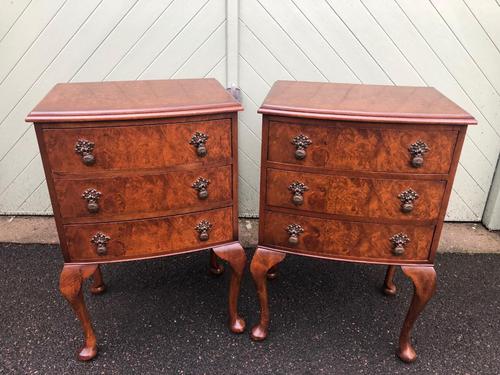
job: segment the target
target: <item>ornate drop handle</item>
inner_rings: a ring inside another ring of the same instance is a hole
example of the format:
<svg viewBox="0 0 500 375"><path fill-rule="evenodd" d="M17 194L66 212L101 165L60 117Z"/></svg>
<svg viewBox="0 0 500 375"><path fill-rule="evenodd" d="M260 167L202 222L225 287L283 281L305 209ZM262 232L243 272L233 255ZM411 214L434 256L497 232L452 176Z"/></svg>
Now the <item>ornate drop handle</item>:
<svg viewBox="0 0 500 375"><path fill-rule="evenodd" d="M75 147L75 152L81 156L82 160L85 165L90 166L94 164L95 162L95 158L93 154L92 154L95 144L92 142L85 139L80 139L76 142Z"/></svg>
<svg viewBox="0 0 500 375"><path fill-rule="evenodd" d="M201 201L208 198L208 191L207 189L210 182L209 180L202 177L198 177L198 179L192 184L192 188L198 191L198 197Z"/></svg>
<svg viewBox="0 0 500 375"><path fill-rule="evenodd" d="M292 144L296 146L295 157L296 159L301 160L305 159L306 155L306 149L312 142L309 137L306 136L302 134L298 134L300 135L294 137L291 141Z"/></svg>
<svg viewBox="0 0 500 375"><path fill-rule="evenodd" d="M99 206L98 201L102 194L102 193L93 188L88 188L83 192L81 197L87 201L87 210L91 213L97 213L99 210Z"/></svg>
<svg viewBox="0 0 500 375"><path fill-rule="evenodd" d="M423 141L421 140L417 140L416 142L410 145L408 149L411 155L412 159L411 158L411 163L414 168L418 168L423 166L424 160L423 156L427 153L430 149L427 144Z"/></svg>
<svg viewBox="0 0 500 375"><path fill-rule="evenodd" d="M294 181L288 186L288 190L293 193L292 200L293 204L297 206L302 205L304 200L303 196L304 192L309 190L308 186L298 181Z"/></svg>
<svg viewBox="0 0 500 375"><path fill-rule="evenodd" d="M411 188L408 188L408 189L400 193L398 196L401 202L401 211L407 213L411 212L413 210L414 206L414 201L419 198L419 197L418 193Z"/></svg>
<svg viewBox="0 0 500 375"><path fill-rule="evenodd" d="M394 255L399 256L403 254L404 254L405 250L404 246L410 242L410 238L404 233L401 232L394 235L390 238L390 242L391 241L393 246L393 250L392 251Z"/></svg>
<svg viewBox="0 0 500 375"><path fill-rule="evenodd" d="M209 137L205 134L197 131L191 138L189 144L193 145L196 149L197 154L199 157L203 157L207 155L206 142L207 142Z"/></svg>
<svg viewBox="0 0 500 375"><path fill-rule="evenodd" d="M195 228L195 229L198 233L199 239L202 241L207 241L209 238L209 233L213 226L210 222L206 220L203 220L197 224Z"/></svg>
<svg viewBox="0 0 500 375"><path fill-rule="evenodd" d="M96 250L98 255L102 256L107 254L107 243L111 238L105 234L101 232L97 232L91 239L91 241L95 246L96 244Z"/></svg>
<svg viewBox="0 0 500 375"><path fill-rule="evenodd" d="M299 235L304 232L304 229L298 224L291 224L287 226L285 230L288 232L289 236L288 242L292 245L296 245L298 243L299 239Z"/></svg>

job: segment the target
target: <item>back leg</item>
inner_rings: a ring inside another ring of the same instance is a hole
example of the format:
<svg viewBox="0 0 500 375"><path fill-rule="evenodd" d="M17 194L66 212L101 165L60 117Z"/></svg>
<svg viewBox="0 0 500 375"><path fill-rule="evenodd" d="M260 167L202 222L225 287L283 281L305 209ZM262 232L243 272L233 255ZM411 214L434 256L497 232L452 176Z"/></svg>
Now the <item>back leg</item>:
<svg viewBox="0 0 500 375"><path fill-rule="evenodd" d="M216 254L213 249L210 249L210 254L209 269L210 273L216 276L217 276L221 275L224 271L224 266L218 262L218 258Z"/></svg>
<svg viewBox="0 0 500 375"><path fill-rule="evenodd" d="M384 294L389 295L387 296L392 296L396 294L397 289L393 281L396 269L396 265L389 265L387 269L384 283L383 290Z"/></svg>
<svg viewBox="0 0 500 375"><path fill-rule="evenodd" d="M106 290L106 286L103 280L102 271L101 273L100 265L98 265L92 276L93 280L90 290L92 294L101 294L105 292Z"/></svg>

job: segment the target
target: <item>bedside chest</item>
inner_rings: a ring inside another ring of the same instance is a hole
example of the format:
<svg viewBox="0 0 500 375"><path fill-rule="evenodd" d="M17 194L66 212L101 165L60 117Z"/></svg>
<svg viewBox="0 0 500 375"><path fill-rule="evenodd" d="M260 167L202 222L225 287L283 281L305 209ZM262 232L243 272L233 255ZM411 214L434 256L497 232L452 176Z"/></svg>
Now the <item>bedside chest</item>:
<svg viewBox="0 0 500 375"><path fill-rule="evenodd" d="M289 253L325 259L389 265L384 286L385 294L396 294L393 278L397 264L415 285L414 296L401 332L398 356L409 363L417 357L410 341L410 333L415 321L435 291L436 279L433 263L467 126L476 123L475 119L433 88L380 86L322 83L277 81L259 110L263 117L259 244L251 264L251 271L256 285L261 306L260 322L252 330L253 339L262 341L268 334L269 315L266 276L275 276L277 264Z"/></svg>
<svg viewBox="0 0 500 375"><path fill-rule="evenodd" d="M243 332L245 321L238 316L237 305L240 283L246 260L245 254L238 241L237 176L237 114L242 108L215 79L193 80L171 80L57 84L27 117L27 121L34 122L65 263L60 278L60 290L75 311L83 327L85 344L79 355L80 360L89 360L97 354L96 340L82 294L82 282L93 275L92 293L101 293L105 288L98 264L168 256L211 248L210 270L219 275L223 269L217 262L216 256L228 261L232 269L229 292L229 325L232 332Z"/></svg>

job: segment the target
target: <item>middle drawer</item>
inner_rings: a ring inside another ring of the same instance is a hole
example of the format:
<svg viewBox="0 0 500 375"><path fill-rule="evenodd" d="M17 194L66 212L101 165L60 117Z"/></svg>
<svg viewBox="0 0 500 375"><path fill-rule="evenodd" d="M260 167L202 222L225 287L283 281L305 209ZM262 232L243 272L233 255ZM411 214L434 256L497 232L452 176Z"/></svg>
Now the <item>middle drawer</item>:
<svg viewBox="0 0 500 375"><path fill-rule="evenodd" d="M338 175L325 175L273 169L269 168L267 172L266 189L267 193L266 205L322 213L372 218L382 218L404 220L436 220L439 213L446 182L439 180L400 180L353 177Z"/></svg>
<svg viewBox="0 0 500 375"><path fill-rule="evenodd" d="M168 214L175 210L191 212L223 205L229 205L232 200L231 165L226 166L184 171L162 172L100 177L87 177L79 179L55 179L54 184L56 197L60 210L63 222L80 221L90 222L95 221L102 221L107 219L120 220Z"/></svg>

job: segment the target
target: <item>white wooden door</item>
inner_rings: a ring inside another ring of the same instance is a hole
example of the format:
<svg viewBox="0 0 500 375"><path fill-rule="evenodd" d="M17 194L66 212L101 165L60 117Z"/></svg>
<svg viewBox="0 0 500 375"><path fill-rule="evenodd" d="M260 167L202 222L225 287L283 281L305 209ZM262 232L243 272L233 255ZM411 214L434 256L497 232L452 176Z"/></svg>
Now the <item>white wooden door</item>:
<svg viewBox="0 0 500 375"><path fill-rule="evenodd" d="M24 122L24 117L56 82L196 77L215 77L226 85L226 4L225 0L34 0L30 1L0 0L0 214L50 214L51 208L33 128Z"/></svg>
<svg viewBox="0 0 500 375"><path fill-rule="evenodd" d="M485 207L500 149L500 6L493 0L449 0L445 1L385 0L245 0L240 2L240 22L239 77L245 111L241 117L240 133L245 136L239 141L242 152L240 170L243 190L240 196L245 212L255 213L259 187L258 181L260 130L260 116L255 113L273 82L279 79L424 86L434 86L475 116L479 122L478 126L470 127L464 147L447 215L447 220L480 221Z"/></svg>
<svg viewBox="0 0 500 375"><path fill-rule="evenodd" d="M471 127L466 140L447 217L451 220L479 221L483 213L500 148L500 8L496 0L421 0L111 0L0 0L0 214L51 214L51 209L33 128L24 122L24 117L56 82L215 76L223 85L237 84L241 88L245 111L241 113L239 130L240 212L241 216L256 216L258 211L261 120L256 111L273 82L280 79L434 86L473 114L479 121L479 126Z"/></svg>

